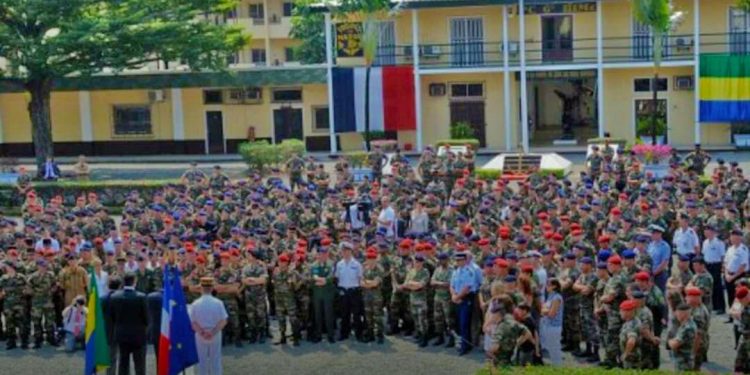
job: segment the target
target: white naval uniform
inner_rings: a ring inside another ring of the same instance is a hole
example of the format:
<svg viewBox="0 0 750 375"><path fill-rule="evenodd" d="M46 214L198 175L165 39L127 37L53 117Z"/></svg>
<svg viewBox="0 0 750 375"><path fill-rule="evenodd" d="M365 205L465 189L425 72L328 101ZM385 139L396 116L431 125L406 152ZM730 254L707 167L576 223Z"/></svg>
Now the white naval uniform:
<svg viewBox="0 0 750 375"><path fill-rule="evenodd" d="M209 330L214 328L219 322L228 318L228 315L222 302L218 299L210 295L204 294L189 306L189 314L192 321L202 328ZM199 362L197 365L197 375L222 375L221 353L222 335L220 330L210 341L207 341L197 333L195 335L196 344Z"/></svg>

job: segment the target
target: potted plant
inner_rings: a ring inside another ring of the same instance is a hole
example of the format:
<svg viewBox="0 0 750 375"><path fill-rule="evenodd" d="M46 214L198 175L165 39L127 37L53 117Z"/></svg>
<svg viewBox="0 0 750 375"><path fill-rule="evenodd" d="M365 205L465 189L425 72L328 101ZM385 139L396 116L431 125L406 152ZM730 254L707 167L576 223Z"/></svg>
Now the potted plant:
<svg viewBox="0 0 750 375"><path fill-rule="evenodd" d="M750 147L750 124L746 123L737 123L732 125L732 129L733 140L736 147L741 148L746 148Z"/></svg>
<svg viewBox="0 0 750 375"><path fill-rule="evenodd" d="M637 119L636 130L636 135L643 143L654 144L664 144L666 139L667 127L666 120L663 118L657 118L655 122L651 118L645 117L640 117ZM655 143L652 137L652 133L656 135L656 141Z"/></svg>
<svg viewBox="0 0 750 375"><path fill-rule="evenodd" d="M671 146L662 144L654 145L650 143L632 145L631 151L643 160L644 164L644 172L656 178L662 178L667 175L669 166L664 163L660 161L667 159L671 154L672 150Z"/></svg>

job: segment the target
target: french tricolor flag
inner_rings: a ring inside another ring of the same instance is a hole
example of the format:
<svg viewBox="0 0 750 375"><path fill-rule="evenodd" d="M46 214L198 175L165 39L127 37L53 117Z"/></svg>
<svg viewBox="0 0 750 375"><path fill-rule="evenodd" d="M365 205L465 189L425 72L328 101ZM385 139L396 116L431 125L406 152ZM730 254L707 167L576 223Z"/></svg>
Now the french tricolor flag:
<svg viewBox="0 0 750 375"><path fill-rule="evenodd" d="M416 129L415 96L413 66L394 66L392 67L376 67L370 68L369 84L369 115L371 131L389 131L412 130ZM365 113L367 69L363 67L351 68L338 68L332 68L334 121L334 129L336 133L349 132L365 132Z"/></svg>

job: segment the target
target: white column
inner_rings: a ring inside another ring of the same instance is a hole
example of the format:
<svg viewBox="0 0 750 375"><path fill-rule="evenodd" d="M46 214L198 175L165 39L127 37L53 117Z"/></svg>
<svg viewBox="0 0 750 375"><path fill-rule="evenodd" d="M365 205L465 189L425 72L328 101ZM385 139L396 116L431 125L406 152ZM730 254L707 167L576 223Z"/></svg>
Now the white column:
<svg viewBox="0 0 750 375"><path fill-rule="evenodd" d="M337 149L336 135L335 131L333 89L332 71L333 65L333 51L332 28L331 16L330 12L326 12L324 16L325 18L325 35L326 57L327 79L328 102L329 116L329 125L330 153L336 153Z"/></svg>
<svg viewBox="0 0 750 375"><path fill-rule="evenodd" d="M271 66L272 62L270 35L270 22L268 4L268 0L263 0L264 20L264 28L265 32L264 47L266 55L266 66Z"/></svg>
<svg viewBox="0 0 750 375"><path fill-rule="evenodd" d="M508 24L508 12L507 5L502 5L502 44L503 48L502 52L503 64L503 86L504 108L504 126L506 143L505 147L506 151L510 151L513 146L512 142L511 111L511 96L510 84L511 76L509 68L509 53Z"/></svg>
<svg viewBox="0 0 750 375"><path fill-rule="evenodd" d="M526 56L525 27L525 7L524 0L519 0L519 9L518 13L519 17L519 39L520 46L519 50L520 56L520 77L521 123L522 145L523 152L529 152L528 118L527 87Z"/></svg>
<svg viewBox="0 0 750 375"><path fill-rule="evenodd" d="M411 10L412 16L412 57L414 73L415 110L416 130L416 150L421 152L423 148L423 138L421 94L421 82L419 56L419 27L418 10L416 9Z"/></svg>
<svg viewBox="0 0 750 375"><path fill-rule="evenodd" d="M93 133L91 111L91 100L89 91L81 91L79 94L79 107L80 115L81 137L81 142L93 142Z"/></svg>
<svg viewBox="0 0 750 375"><path fill-rule="evenodd" d="M603 23L602 17L603 9L602 11L603 2L598 2L596 5L596 23L597 35L596 39L597 47L597 107L598 137L604 137L604 131L605 119L604 112L604 80L603 57L603 29L602 31Z"/></svg>
<svg viewBox="0 0 750 375"><path fill-rule="evenodd" d="M695 108L694 113L694 121L695 143L701 143L700 104L700 21L701 23L700 14L700 0L694 0L694 9L693 13L694 17L694 34L693 36L694 40L693 44L694 56L694 104Z"/></svg>
<svg viewBox="0 0 750 375"><path fill-rule="evenodd" d="M176 140L185 140L184 120L184 116L182 96L182 90L179 88L172 88L171 91L170 97L172 105L172 117L173 139Z"/></svg>

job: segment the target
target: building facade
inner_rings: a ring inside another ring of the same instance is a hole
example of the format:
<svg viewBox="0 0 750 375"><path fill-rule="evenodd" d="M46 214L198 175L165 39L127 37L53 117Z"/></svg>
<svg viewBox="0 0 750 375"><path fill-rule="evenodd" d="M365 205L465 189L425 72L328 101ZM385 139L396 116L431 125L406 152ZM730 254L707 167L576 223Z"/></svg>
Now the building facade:
<svg viewBox="0 0 750 375"><path fill-rule="evenodd" d="M382 20L375 66L414 66L414 81L415 97L416 130L389 132L405 148L419 149L449 137L450 125L461 122L470 125L485 148L499 151L561 148L585 145L585 140L606 134L631 141L644 133L650 123L652 84L658 85L657 121L666 127L665 141L680 147L700 143L709 146L731 146L736 135L750 133L750 127L743 123L701 123L699 110L701 53L747 54L750 50L750 15L735 7L735 0L672 0L673 8L683 14L680 21L664 38L659 80L653 82L653 40L651 30L633 19L630 0L409 0L394 17ZM361 147L361 135L349 133L335 134L331 107L332 68L364 65L363 58L342 56L337 45L336 24L351 20L337 20L326 14L326 62L318 65L303 65L296 61L292 48L297 42L289 37L292 3L279 0L243 0L233 13L205 16L209 22L242 23L252 37L251 44L232 59L228 73L191 73L176 65L157 64L136 72L59 80L52 96L52 128L56 154L121 155L171 153L231 153L248 137L278 142L288 138L303 139L310 151L348 150ZM7 155L28 156L33 153L27 94L0 86L0 151Z"/></svg>

